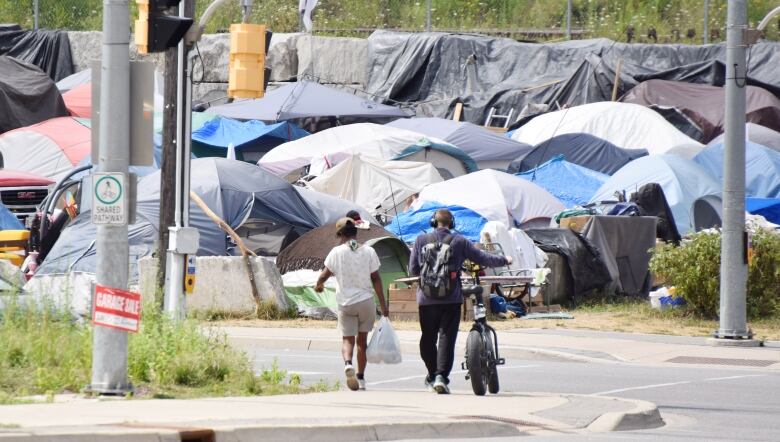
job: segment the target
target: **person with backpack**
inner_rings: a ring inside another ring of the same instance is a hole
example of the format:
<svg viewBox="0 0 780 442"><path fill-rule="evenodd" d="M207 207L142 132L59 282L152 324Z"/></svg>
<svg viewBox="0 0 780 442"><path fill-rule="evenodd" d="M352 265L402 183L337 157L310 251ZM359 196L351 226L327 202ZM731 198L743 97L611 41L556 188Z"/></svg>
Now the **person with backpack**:
<svg viewBox="0 0 780 442"><path fill-rule="evenodd" d="M342 354L345 365L344 370L347 385L350 390L365 390L365 381L364 376L367 363L366 356L368 332L372 330L376 314L376 307L373 290L379 300L383 317L388 315L388 308L384 296L381 278L379 274L380 262L377 254L372 247L359 244L356 239L358 231L354 219L344 217L336 222L336 232L341 244L331 249L324 262L325 266L318 279L314 290L318 293L324 291L324 283L334 274L337 280L338 325L342 334ZM352 364L354 347L357 343L357 372Z"/></svg>
<svg viewBox="0 0 780 442"><path fill-rule="evenodd" d="M454 352L460 320L461 307L464 301L461 282L461 268L465 260L487 267L497 267L511 264L511 258L487 253L479 249L463 236L453 231L454 223L454 216L448 209L441 209L436 211L430 222L434 232L419 235L416 239L410 258L409 270L411 275L420 277L417 292L419 318L422 335L420 341L420 353L428 372L424 382L427 388L440 394L449 394L449 377L454 361Z"/></svg>

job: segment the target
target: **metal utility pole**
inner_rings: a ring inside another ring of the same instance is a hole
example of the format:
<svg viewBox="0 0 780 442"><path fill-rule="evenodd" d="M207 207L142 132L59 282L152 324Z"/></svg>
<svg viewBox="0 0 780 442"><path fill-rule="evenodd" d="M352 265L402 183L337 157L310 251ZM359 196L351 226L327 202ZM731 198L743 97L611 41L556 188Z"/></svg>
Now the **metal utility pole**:
<svg viewBox="0 0 780 442"><path fill-rule="evenodd" d="M164 95L163 126L162 139L162 159L160 181L160 212L158 246L157 252L158 264L157 287L165 287L165 274L169 236L168 226L174 225L175 215L175 207L174 203L176 175L177 121L178 108L176 104L177 99L178 49L176 47L165 50ZM160 300L160 307L164 302Z"/></svg>
<svg viewBox="0 0 780 442"><path fill-rule="evenodd" d="M703 19L703 44L709 44L709 0L704 0Z"/></svg>
<svg viewBox="0 0 780 442"><path fill-rule="evenodd" d="M33 14L34 26L34 30L38 30L39 26L39 0L34 0L33 5Z"/></svg>
<svg viewBox="0 0 780 442"><path fill-rule="evenodd" d="M729 0L728 5L727 30L727 48L725 122L725 145L723 193L723 223L721 248L720 305L720 327L710 342L716 345L756 345L757 341L752 341L752 333L747 329L746 318L747 252L747 234L745 228L745 136L746 86L747 76L746 55L747 7L746 0Z"/></svg>
<svg viewBox="0 0 780 442"><path fill-rule="evenodd" d="M103 0L103 24L101 70L99 147L99 171L121 173L127 176L130 156L130 70L129 54L130 26L128 0ZM104 394L123 394L129 390L127 375L127 357L128 345L127 332L99 326L93 330L92 372L90 390ZM119 225L97 225L97 284L120 289L127 289L129 252L127 224Z"/></svg>
<svg viewBox="0 0 780 442"><path fill-rule="evenodd" d="M572 0L567 0L566 21L566 37L568 40L572 40L571 26L572 4Z"/></svg>
<svg viewBox="0 0 780 442"><path fill-rule="evenodd" d="M432 0L426 0L426 16L425 28L428 33L432 30Z"/></svg>

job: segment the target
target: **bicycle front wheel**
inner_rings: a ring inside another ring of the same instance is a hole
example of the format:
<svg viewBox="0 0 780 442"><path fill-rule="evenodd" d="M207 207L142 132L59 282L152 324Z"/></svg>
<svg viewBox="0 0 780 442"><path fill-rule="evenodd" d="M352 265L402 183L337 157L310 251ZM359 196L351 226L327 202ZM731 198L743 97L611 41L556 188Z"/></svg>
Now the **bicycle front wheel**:
<svg viewBox="0 0 780 442"><path fill-rule="evenodd" d="M478 331L473 330L468 334L466 349L466 363L473 391L477 395L482 396L486 394L489 373L487 368L486 353L485 345L481 335Z"/></svg>

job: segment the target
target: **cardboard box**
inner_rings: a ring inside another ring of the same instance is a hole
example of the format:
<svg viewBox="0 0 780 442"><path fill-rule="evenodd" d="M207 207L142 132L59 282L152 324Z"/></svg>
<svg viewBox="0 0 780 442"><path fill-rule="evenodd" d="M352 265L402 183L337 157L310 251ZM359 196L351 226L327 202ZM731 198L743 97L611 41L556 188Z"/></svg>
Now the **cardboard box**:
<svg viewBox="0 0 780 442"><path fill-rule="evenodd" d="M561 228L568 228L575 231L580 232L584 229L585 226L592 216L590 215L585 215L581 216L575 216L561 219L559 224Z"/></svg>

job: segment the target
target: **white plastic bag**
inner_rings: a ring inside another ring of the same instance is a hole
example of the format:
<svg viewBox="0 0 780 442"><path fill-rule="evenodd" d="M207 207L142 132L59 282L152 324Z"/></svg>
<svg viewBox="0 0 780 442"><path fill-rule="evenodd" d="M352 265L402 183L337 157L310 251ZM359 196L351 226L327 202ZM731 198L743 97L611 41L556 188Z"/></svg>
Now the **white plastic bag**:
<svg viewBox="0 0 780 442"><path fill-rule="evenodd" d="M398 364L402 362L400 342L398 337L388 318L383 316L372 333L368 347L366 356L369 363L382 364Z"/></svg>

